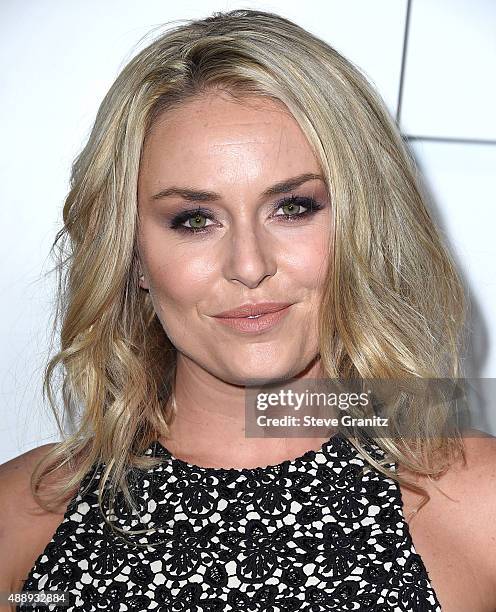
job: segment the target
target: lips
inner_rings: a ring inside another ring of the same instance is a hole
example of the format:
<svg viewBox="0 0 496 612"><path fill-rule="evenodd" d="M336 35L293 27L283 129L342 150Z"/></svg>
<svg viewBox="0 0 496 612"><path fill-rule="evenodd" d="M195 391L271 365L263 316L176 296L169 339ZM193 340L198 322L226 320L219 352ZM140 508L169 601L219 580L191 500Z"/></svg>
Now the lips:
<svg viewBox="0 0 496 612"><path fill-rule="evenodd" d="M255 335L267 333L278 328L280 323L289 315L291 304L283 308L272 312L268 312L261 314L244 316L216 317L218 323L222 326L229 328L237 333Z"/></svg>
<svg viewBox="0 0 496 612"><path fill-rule="evenodd" d="M244 304L234 309L224 311L214 316L217 318L239 318L252 317L268 313L276 312L288 307L292 303L274 302L266 302L262 303L258 303L254 304L250 303Z"/></svg>

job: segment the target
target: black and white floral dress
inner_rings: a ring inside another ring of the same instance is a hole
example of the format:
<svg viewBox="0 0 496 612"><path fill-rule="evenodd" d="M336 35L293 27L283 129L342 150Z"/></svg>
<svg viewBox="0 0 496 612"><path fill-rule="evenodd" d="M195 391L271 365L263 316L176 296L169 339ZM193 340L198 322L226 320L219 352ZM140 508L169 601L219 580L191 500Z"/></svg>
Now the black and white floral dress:
<svg viewBox="0 0 496 612"><path fill-rule="evenodd" d="M333 436L317 451L308 451L299 458L263 468L229 469L194 466L172 456L157 440L145 452L163 458L163 464L146 471L133 470L130 488L138 504L141 521L126 510L120 492L112 515L123 530L157 527L158 531L125 537L146 546L137 547L123 540L105 524L98 506L97 488L102 466L97 464L85 477L48 546L37 559L24 584L23 591L61 591L68 593L69 605L30 606L18 604L17 611L56 610L94 612L99 611L232 612L384 612L388 611L439 612L441 608L420 555L416 553L403 512L401 494L396 482L371 468L342 433ZM369 448L379 459L383 452L372 443ZM91 482L91 488L82 496L84 486Z"/></svg>

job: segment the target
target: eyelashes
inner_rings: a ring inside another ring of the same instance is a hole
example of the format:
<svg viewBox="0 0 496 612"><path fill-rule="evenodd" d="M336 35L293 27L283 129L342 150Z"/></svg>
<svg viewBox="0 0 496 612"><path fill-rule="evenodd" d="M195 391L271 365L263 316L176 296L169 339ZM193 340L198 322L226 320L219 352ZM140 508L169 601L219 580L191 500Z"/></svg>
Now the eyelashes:
<svg viewBox="0 0 496 612"><path fill-rule="evenodd" d="M282 214L272 215L276 218L291 223L297 223L309 218L324 208L324 205L318 202L314 198L308 197L293 195L277 202L273 207L273 214L280 208L289 207L291 212ZM186 222L201 223L202 219L213 221L214 217L210 210L200 207L190 210L184 211L174 216L170 223L169 227L176 231L189 234L209 233L215 224L204 225L199 227L185 225ZM305 208L304 212L292 212L300 208Z"/></svg>

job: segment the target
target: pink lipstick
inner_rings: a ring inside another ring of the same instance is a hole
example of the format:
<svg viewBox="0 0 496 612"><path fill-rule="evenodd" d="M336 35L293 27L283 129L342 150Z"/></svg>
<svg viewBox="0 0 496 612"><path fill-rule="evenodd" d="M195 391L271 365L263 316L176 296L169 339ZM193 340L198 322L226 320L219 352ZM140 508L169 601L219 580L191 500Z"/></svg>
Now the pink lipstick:
<svg viewBox="0 0 496 612"><path fill-rule="evenodd" d="M291 303L273 302L264 302L266 303L249 304L245 304L231 310L225 311L216 315L215 318L221 323L238 331L246 333L255 333L264 331L273 327L288 314Z"/></svg>

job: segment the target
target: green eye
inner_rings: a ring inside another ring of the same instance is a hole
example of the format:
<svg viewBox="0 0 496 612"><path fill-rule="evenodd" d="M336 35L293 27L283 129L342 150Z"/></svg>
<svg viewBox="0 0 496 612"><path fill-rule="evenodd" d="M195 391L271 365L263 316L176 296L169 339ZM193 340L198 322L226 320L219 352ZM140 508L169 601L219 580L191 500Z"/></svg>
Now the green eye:
<svg viewBox="0 0 496 612"><path fill-rule="evenodd" d="M285 209L288 211L284 213L290 215L295 213L297 207L301 207L299 206L301 205L294 202L290 202L285 204L284 204L280 207L284 210Z"/></svg>
<svg viewBox="0 0 496 612"><path fill-rule="evenodd" d="M206 221L206 217L204 215L198 214L189 218L190 222L190 226L195 229L201 229L206 226L205 225ZM203 223L201 222L203 219Z"/></svg>

